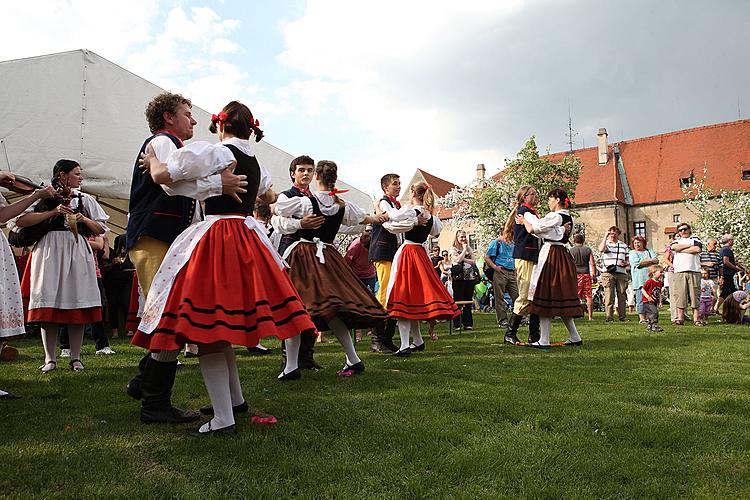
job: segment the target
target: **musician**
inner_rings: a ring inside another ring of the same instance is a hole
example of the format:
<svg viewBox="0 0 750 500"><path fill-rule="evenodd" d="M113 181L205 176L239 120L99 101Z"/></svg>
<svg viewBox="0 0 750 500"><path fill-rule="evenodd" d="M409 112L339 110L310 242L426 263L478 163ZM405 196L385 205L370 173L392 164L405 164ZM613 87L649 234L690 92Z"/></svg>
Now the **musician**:
<svg viewBox="0 0 750 500"><path fill-rule="evenodd" d="M80 164L72 160L61 159L54 165L52 184L58 191L57 197L35 202L15 222L15 226L44 233L34 247L21 282L22 295L29 300L27 322L40 323L45 354L45 360L39 371L46 374L56 369L56 350L58 325L68 325L71 354L69 365L72 371L83 371L84 366L80 359L84 325L102 320L101 303L92 251L86 240L87 236L102 234L108 229L104 223L109 217L93 197L79 191L82 179Z"/></svg>

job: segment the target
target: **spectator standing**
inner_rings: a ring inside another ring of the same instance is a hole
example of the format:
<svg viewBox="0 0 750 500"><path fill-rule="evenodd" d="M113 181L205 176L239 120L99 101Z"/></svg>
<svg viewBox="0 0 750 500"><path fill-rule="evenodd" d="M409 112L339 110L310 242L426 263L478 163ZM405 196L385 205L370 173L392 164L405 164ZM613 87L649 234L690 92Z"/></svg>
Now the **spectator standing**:
<svg viewBox="0 0 750 500"><path fill-rule="evenodd" d="M658 307L661 295L662 282L661 279L663 272L662 266L656 265L651 265L647 270L649 278L643 285L641 289L642 294L642 298L647 324L648 330L652 332L660 332L664 330L658 326Z"/></svg>
<svg viewBox="0 0 750 500"><path fill-rule="evenodd" d="M707 241L707 250L700 253L700 262L701 268L708 271L709 275L709 279L716 281L721 271L722 263L722 258L719 251L717 249L717 242L716 238L709 238Z"/></svg>
<svg viewBox="0 0 750 500"><path fill-rule="evenodd" d="M677 311L675 297L673 292L675 288L672 286L674 279L674 271L673 260L674 254L671 247L671 241L675 239L676 234L673 233L668 235L669 241L664 248L666 264L667 263L665 275L664 286L667 288L670 312L670 321L675 322L677 319Z"/></svg>
<svg viewBox="0 0 750 500"><path fill-rule="evenodd" d="M605 288L605 307L606 321L613 321L614 301L617 300L617 309L619 321L623 322L627 321L626 312L628 279L627 272L629 250L627 245L619 240L621 230L616 226L611 226L608 230L598 249L602 254L603 263L606 271L602 274L601 281Z"/></svg>
<svg viewBox="0 0 750 500"><path fill-rule="evenodd" d="M720 251L720 255L722 260L722 275L723 281L719 297L716 307L717 312L723 301L737 289L734 281L735 275L738 271L744 271L745 269L741 264L737 262L733 252L734 238L732 234L724 234L721 239L722 247Z"/></svg>
<svg viewBox="0 0 750 500"><path fill-rule="evenodd" d="M453 244L450 250L450 256L452 268L453 297L456 302L463 301L473 301L474 287L479 280L478 271L474 254L467 237L466 232L462 230L457 230ZM472 304L466 304L459 306L463 313L453 319L454 324L454 328L469 330L473 329Z"/></svg>
<svg viewBox="0 0 750 500"><path fill-rule="evenodd" d="M358 279L374 294L378 283L376 270L368 256L372 230L370 225L360 237L352 241L347 250L345 255L345 259Z"/></svg>
<svg viewBox="0 0 750 500"><path fill-rule="evenodd" d="M679 326L684 324L686 309L689 303L693 310L693 319L695 326L706 326L699 316L700 274L700 259L699 255L702 249L702 243L699 239L692 237L691 226L686 223L680 223L676 239L672 242L671 246L674 253L673 259L674 271L674 282L669 285L673 287L677 310L677 320L672 323Z"/></svg>
<svg viewBox="0 0 750 500"><path fill-rule="evenodd" d="M492 280L492 286L495 298L495 311L499 328L507 328L510 317L507 304L504 297L506 292L510 296L511 304L515 302L518 296L518 287L515 270L515 264L513 256L514 249L513 236L513 229L504 229L501 237L491 242L484 258L485 262L495 271Z"/></svg>
<svg viewBox="0 0 750 500"><path fill-rule="evenodd" d="M440 248L437 246L431 249L431 254L430 258L433 268L438 276L441 277L441 272L440 265L443 259L440 254Z"/></svg>
<svg viewBox="0 0 750 500"><path fill-rule="evenodd" d="M596 278L597 271L592 249L584 245L585 241L584 235L579 233L573 236L573 241L574 245L569 250L574 260L577 276L577 287L579 300L587 304L588 316L588 320L593 320L592 280Z"/></svg>
<svg viewBox="0 0 750 500"><path fill-rule="evenodd" d="M643 304L642 289L643 285L649 278L649 267L658 264L659 260L653 250L646 247L646 239L641 236L635 236L631 242L632 249L629 253L632 281L632 286L635 296L635 303L636 311L639 316L640 323L644 325L648 324Z"/></svg>
<svg viewBox="0 0 750 500"><path fill-rule="evenodd" d="M713 310L717 295L717 285L714 280L710 279L709 269L703 268L701 272L700 291L700 301L699 316L702 321L707 322L709 316Z"/></svg>

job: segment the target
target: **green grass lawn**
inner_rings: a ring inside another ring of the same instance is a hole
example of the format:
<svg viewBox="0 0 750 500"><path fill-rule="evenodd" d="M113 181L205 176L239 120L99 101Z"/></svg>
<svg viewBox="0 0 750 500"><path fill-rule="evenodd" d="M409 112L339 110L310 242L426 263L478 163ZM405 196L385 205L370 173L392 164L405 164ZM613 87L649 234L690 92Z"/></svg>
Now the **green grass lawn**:
<svg viewBox="0 0 750 500"><path fill-rule="evenodd" d="M600 313L593 323L579 319L583 348L556 348L547 352L503 345L492 314L475 314L476 330L449 337L443 324L438 342L427 341L427 350L406 359L369 353L369 340L358 344L368 371L360 377L340 378L334 374L343 365L343 354L335 341L318 346L316 357L326 369L283 384L275 381L280 357L238 357L245 396L251 407L278 416L278 425L251 425L247 414L240 417L235 437L196 439L185 436L186 426L145 426L138 421L138 404L125 395L124 386L143 352L120 339L112 342L117 356L94 356L90 340L84 347L85 372L73 373L62 359L56 372L41 376L42 348L38 338L14 342L22 354L17 362L0 364L0 388L22 395L21 401L0 401L0 497L28 497L330 498L667 497L750 497L750 378L748 371L750 329L712 322L708 328L671 327L662 315L664 333L650 334L636 322L605 324ZM190 359L177 375L174 402L192 410L208 402L196 360ZM553 341L565 339L562 323L554 322Z"/></svg>

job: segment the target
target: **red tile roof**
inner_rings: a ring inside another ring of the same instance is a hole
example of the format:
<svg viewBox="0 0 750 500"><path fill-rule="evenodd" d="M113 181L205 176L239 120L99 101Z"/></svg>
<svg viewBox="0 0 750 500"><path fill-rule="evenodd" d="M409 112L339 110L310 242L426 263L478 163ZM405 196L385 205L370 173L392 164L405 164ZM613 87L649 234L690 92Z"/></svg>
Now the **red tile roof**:
<svg viewBox="0 0 750 500"><path fill-rule="evenodd" d="M702 177L704 164L708 166L707 185L716 191L741 189L750 191L750 180L742 180L742 172L750 169L750 120L740 120L629 140L617 143L623 163L625 178L629 187L633 204L653 204L682 200L680 180L693 174L698 180ZM580 205L602 202L625 201L624 188L615 163L613 145L608 146L608 163L602 166L598 164L598 147L582 149L572 152L581 160L582 170L574 201ZM544 156L554 162L559 162L568 152L560 152Z"/></svg>
<svg viewBox="0 0 750 500"><path fill-rule="evenodd" d="M431 185L433 190L438 197L443 197L449 193L453 189L459 187L459 186L453 183L440 178L421 169L416 169L422 176L427 183Z"/></svg>

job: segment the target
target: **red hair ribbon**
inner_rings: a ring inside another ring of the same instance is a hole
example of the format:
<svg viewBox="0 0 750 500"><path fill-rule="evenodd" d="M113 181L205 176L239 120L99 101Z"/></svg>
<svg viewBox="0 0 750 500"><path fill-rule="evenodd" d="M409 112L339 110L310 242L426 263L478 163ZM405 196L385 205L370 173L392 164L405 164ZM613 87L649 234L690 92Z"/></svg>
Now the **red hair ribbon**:
<svg viewBox="0 0 750 500"><path fill-rule="evenodd" d="M226 121L227 117L227 114L223 112L220 112L218 115L214 114L212 116L212 121L219 121L223 122Z"/></svg>
<svg viewBox="0 0 750 500"><path fill-rule="evenodd" d="M255 127L259 127L260 123L258 119L256 119L258 118L254 119L254 125Z"/></svg>
<svg viewBox="0 0 750 500"><path fill-rule="evenodd" d="M426 190L427 189L432 189L432 185L427 183L425 183Z"/></svg>
<svg viewBox="0 0 750 500"><path fill-rule="evenodd" d="M345 193L349 191L348 189L342 190L340 190L336 188L335 188L327 193L331 196L336 196L336 195Z"/></svg>
<svg viewBox="0 0 750 500"><path fill-rule="evenodd" d="M571 204L571 203L570 199L566 197L564 201L564 204L565 208L569 208Z"/></svg>

